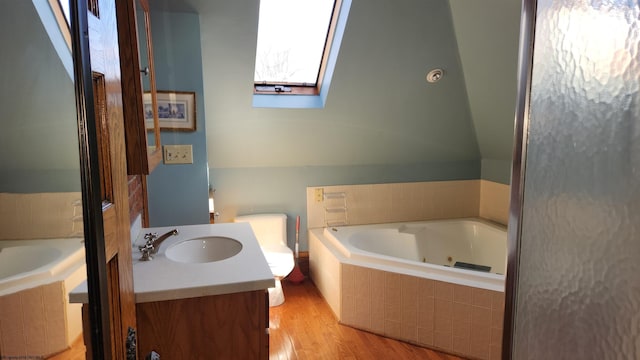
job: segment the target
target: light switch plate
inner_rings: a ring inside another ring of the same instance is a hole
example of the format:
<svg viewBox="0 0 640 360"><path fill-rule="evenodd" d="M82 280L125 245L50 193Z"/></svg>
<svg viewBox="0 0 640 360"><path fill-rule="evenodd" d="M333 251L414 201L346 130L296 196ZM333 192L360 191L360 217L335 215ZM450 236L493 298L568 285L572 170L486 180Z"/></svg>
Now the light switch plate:
<svg viewBox="0 0 640 360"><path fill-rule="evenodd" d="M163 145L164 153L164 164L193 164L193 158L192 145Z"/></svg>

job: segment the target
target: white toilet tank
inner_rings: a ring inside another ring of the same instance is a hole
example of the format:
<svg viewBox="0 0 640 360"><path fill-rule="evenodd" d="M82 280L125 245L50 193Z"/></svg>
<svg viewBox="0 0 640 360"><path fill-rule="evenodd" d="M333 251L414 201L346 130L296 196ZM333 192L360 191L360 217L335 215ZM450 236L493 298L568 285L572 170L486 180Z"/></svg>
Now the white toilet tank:
<svg viewBox="0 0 640 360"><path fill-rule="evenodd" d="M234 221L237 222L249 222L260 245L266 247L273 245L287 245L287 218L286 214L255 214L251 215L237 216Z"/></svg>

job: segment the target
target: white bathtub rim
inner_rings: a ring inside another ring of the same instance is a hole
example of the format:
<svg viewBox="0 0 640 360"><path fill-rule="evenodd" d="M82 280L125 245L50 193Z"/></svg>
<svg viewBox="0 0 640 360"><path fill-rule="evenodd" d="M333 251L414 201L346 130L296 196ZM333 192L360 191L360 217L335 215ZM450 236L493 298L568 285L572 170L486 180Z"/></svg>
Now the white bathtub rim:
<svg viewBox="0 0 640 360"><path fill-rule="evenodd" d="M64 259L58 259L57 262L44 265L30 271L5 278L0 281L0 296L3 296L58 281L63 281L71 274L77 271L81 268L85 268L85 252L82 238L59 238L57 239L14 240L2 240L0 246L4 248L9 247L25 245L36 245L41 244L49 246L53 244L58 244L55 246L61 246Z"/></svg>
<svg viewBox="0 0 640 360"><path fill-rule="evenodd" d="M506 226L483 218L473 217L467 217L463 218L437 219L427 220L405 221L385 223L359 224L349 225L334 226L318 228L317 229L324 231L324 230L331 231L331 228L339 228L356 229L360 228L383 229L387 228L392 229L397 229L403 226L409 228L420 225L426 222L433 223L467 222L478 222L497 230L504 231L508 230Z"/></svg>
<svg viewBox="0 0 640 360"><path fill-rule="evenodd" d="M505 232L507 227L479 218L461 218L457 219L445 219L403 222L376 224L371 224L344 226L338 228L348 231L346 237L350 238L354 232L358 232L361 228L372 229L387 229L396 230L401 233L400 228L407 227L419 226L426 222L433 223L444 223L459 222L480 223L487 226L493 230ZM354 244L347 244L353 248L349 248L339 240L335 238L333 231L335 227L323 228L322 236L328 239L334 247L338 249L342 255L347 258L368 257L382 258L391 261L396 261L410 265L415 265L416 261L397 257L391 256L376 252L365 250ZM438 268L442 265L425 262L418 262L418 264L424 264L434 266ZM465 273L473 270L464 270L451 267L446 267ZM481 277L488 273L474 271L473 273ZM506 233L505 236L505 253L504 266L506 270ZM489 273L503 278L505 274L499 273Z"/></svg>
<svg viewBox="0 0 640 360"><path fill-rule="evenodd" d="M0 269L0 274L7 272L6 270L11 270L11 275L0 277L0 283L17 278L23 275L36 272L40 269L58 262L63 254L62 251L55 246L45 245L19 245L0 248Z"/></svg>
<svg viewBox="0 0 640 360"><path fill-rule="evenodd" d="M489 281L496 279L503 281L505 278L505 274L478 271L466 270L454 267L435 264L427 262L422 262L396 257L360 249L356 249L358 250L350 253L350 255L344 258L348 260L357 261L361 263L371 259L378 260L382 264L389 262L398 262L409 267L424 268L428 268L435 272L445 271L449 271L460 274L462 277L471 274L475 277L480 277Z"/></svg>
<svg viewBox="0 0 640 360"><path fill-rule="evenodd" d="M481 273L475 274L471 274L467 271L450 267L448 268L443 266L444 269L438 269L436 265L424 264L433 268L428 271L407 267L399 267L384 263L372 262L370 257L365 261L355 258L341 260L341 263L384 271L413 276L422 278L478 288L500 292L504 292L504 286L505 279L502 275ZM473 277L483 277L482 282L472 278ZM393 258L395 262L398 258ZM411 263L410 266L416 266Z"/></svg>

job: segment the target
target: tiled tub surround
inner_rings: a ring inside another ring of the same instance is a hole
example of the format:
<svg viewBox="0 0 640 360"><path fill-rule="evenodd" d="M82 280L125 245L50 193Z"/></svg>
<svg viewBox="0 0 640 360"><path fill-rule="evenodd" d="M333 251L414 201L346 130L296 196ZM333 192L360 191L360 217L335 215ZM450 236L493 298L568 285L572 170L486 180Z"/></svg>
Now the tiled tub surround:
<svg viewBox="0 0 640 360"><path fill-rule="evenodd" d="M486 359L501 359L502 331L504 300L503 292L482 289L359 266L343 263L341 267L342 314L340 321L344 324L390 337L427 347L437 349L471 358Z"/></svg>
<svg viewBox="0 0 640 360"><path fill-rule="evenodd" d="M36 358L44 357L67 349L80 335L82 331L81 309L79 305L68 303L68 292L86 279L86 269L84 259L84 247L81 238L63 239L0 241L0 258L4 255L14 258L0 261L0 304L0 358L25 358L29 357ZM21 248L32 249L46 249L36 257L37 251L22 254L29 259L19 259ZM17 262L20 270L1 268L12 262ZM33 263L37 257L41 257L42 263Z"/></svg>
<svg viewBox="0 0 640 360"><path fill-rule="evenodd" d="M0 193L0 229L1 227L0 240L37 239L71 237L83 237L83 228L81 192L64 192L62 193L29 193L22 194L10 193Z"/></svg>
<svg viewBox="0 0 640 360"><path fill-rule="evenodd" d="M309 231L310 276L342 323L390 337L472 358L485 359L500 359L504 295L501 287L478 287L452 283L439 278L434 279L411 270L403 272L385 264L372 265L347 258L324 238L325 212L324 201L316 201L315 188L307 188L307 207ZM346 200L349 225L473 217L479 217L505 225L508 218L509 186L482 180L338 186L322 187L323 192L343 193Z"/></svg>
<svg viewBox="0 0 640 360"><path fill-rule="evenodd" d="M371 224L456 218L479 217L505 225L508 221L509 193L509 186L485 180L462 180L458 181L446 181L353 185L307 187L307 223L309 229L325 227L326 208L341 201L338 199L316 199L316 192L319 188L323 194L344 194L345 198L349 225Z"/></svg>

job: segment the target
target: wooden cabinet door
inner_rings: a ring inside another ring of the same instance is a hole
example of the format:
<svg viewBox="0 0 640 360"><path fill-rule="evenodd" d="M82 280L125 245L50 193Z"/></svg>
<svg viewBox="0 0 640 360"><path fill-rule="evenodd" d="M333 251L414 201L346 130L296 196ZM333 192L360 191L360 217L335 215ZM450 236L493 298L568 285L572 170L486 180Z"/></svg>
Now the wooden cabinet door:
<svg viewBox="0 0 640 360"><path fill-rule="evenodd" d="M89 0L88 18L89 40L97 132L104 234L108 290L109 322L112 359L127 359L126 341L129 329L136 329L135 303L133 284L128 195L126 155L118 41L118 29L116 15L115 0Z"/></svg>

